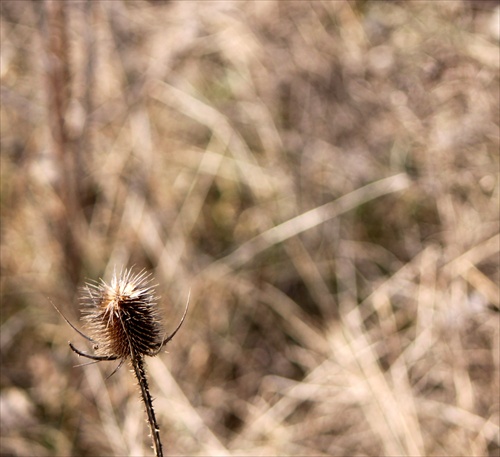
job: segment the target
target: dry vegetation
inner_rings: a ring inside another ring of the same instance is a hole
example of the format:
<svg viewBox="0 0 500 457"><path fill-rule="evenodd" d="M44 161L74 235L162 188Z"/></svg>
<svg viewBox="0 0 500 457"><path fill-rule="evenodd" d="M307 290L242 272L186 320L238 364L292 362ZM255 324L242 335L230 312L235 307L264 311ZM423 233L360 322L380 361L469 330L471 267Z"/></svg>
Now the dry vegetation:
<svg viewBox="0 0 500 457"><path fill-rule="evenodd" d="M57 456L152 455L143 408L132 376L125 366L110 378L115 362L73 367L82 362L68 349L67 340L88 348L51 307L49 296L75 324L78 320L78 288L88 278L108 277L115 265L133 265L153 271L169 329L175 328L190 290L192 307L184 326L164 354L146 361L166 454L196 455L408 455L499 456L499 9L494 2L209 1L118 1L48 2L1 1L1 14L1 285L1 455L6 456Z"/></svg>

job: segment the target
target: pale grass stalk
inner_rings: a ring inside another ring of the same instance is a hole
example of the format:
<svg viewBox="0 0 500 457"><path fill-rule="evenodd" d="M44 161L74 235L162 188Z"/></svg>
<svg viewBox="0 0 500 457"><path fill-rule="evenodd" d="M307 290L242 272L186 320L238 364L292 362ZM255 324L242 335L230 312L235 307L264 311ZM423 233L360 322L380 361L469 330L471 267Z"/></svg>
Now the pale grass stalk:
<svg viewBox="0 0 500 457"><path fill-rule="evenodd" d="M203 445L204 452L225 456L230 455L229 451L206 424L204 420L193 406L171 374L164 362L158 358L154 358L149 362L150 376L154 379L164 398L170 398L168 404L165 404L165 408L175 408L177 415L185 426L193 433L193 437ZM158 402L163 401L159 397Z"/></svg>
<svg viewBox="0 0 500 457"><path fill-rule="evenodd" d="M103 428L104 434L106 435L108 443L115 455L129 455L129 450L118 419L112 404L107 388L104 377L100 369L94 365L84 367L87 382L92 392L93 397L96 402L99 415Z"/></svg>
<svg viewBox="0 0 500 457"><path fill-rule="evenodd" d="M220 265L234 269L248 262L258 254L273 246L329 220L339 216L359 206L382 196L405 190L410 186L410 181L405 172L369 184L353 191L333 201L292 218L264 232L244 243L230 254L214 263L211 268L215 269Z"/></svg>

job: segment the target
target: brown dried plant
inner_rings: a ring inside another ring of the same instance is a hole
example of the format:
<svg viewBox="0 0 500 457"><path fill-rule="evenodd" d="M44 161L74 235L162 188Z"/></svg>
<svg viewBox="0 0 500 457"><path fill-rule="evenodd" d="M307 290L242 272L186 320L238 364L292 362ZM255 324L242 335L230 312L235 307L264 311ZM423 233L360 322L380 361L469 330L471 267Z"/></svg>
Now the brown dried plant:
<svg viewBox="0 0 500 457"><path fill-rule="evenodd" d="M105 361L120 360L120 363L112 374L118 370L125 360L129 360L136 376L145 406L155 454L158 457L163 455L158 425L153 407L144 365L144 356L156 356L165 344L171 341L182 325L188 311L188 303L177 327L170 335L166 336L158 306L151 275L144 270L134 274L132 269L125 269L115 273L109 285L102 279L98 282L89 282L85 285L81 298L83 320L89 336L79 330L63 316L70 326L93 344L95 355L78 350L70 341L70 348L79 355L97 361Z"/></svg>

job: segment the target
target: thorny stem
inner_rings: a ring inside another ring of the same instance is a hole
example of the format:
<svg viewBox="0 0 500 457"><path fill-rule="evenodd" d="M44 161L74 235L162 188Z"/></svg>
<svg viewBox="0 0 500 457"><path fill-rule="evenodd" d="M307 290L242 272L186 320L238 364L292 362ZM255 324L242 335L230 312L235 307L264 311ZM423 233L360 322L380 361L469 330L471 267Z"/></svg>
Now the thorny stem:
<svg viewBox="0 0 500 457"><path fill-rule="evenodd" d="M143 401L145 405L152 437L155 454L156 457L163 457L162 445L160 438L159 430L152 403L152 399L150 393L144 366L144 360L143 356L132 351L131 354L131 360L138 383L140 387Z"/></svg>

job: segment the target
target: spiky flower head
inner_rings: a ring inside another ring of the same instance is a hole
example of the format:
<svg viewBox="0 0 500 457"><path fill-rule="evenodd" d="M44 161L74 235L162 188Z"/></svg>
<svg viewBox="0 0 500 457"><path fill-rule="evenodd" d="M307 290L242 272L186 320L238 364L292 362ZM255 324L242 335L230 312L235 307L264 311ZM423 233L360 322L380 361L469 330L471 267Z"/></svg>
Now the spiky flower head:
<svg viewBox="0 0 500 457"><path fill-rule="evenodd" d="M135 355L155 355L161 346L165 332L162 325L151 275L144 270L134 274L131 269L123 269L119 273L115 272L110 284L103 281L85 284L81 298L83 320L91 338L95 343L94 348L98 356L125 358Z"/></svg>

